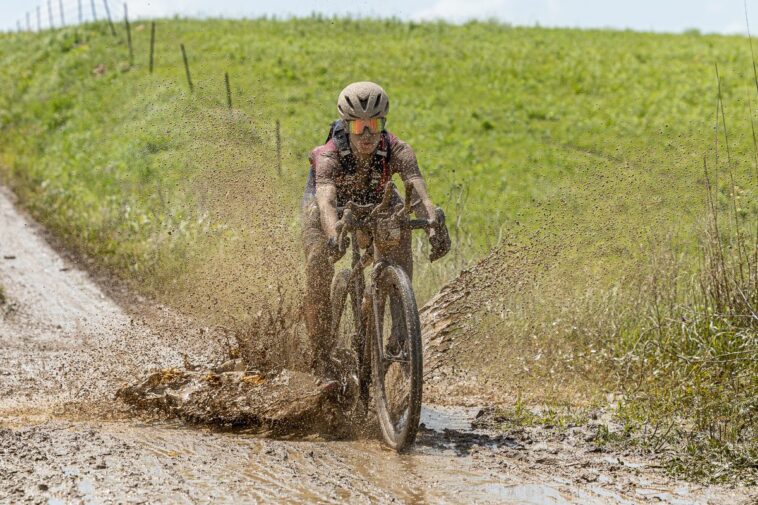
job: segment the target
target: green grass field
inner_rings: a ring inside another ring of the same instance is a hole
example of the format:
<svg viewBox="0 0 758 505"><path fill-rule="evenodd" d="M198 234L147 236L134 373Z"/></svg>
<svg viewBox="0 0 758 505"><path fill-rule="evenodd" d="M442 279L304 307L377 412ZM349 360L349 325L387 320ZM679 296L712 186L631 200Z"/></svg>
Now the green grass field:
<svg viewBox="0 0 758 505"><path fill-rule="evenodd" d="M439 282L522 227L533 230L543 226L545 205L572 214L577 222L593 223L597 201L612 202L618 228L689 223L701 204L702 155L712 143L715 94L714 62L720 62L727 113L741 127L732 134L732 155L750 156L746 126L751 79L747 40L736 37L511 28L478 22L462 26L374 21L309 19L294 21L158 21L155 73L148 75L149 24L134 23L135 64L129 67L124 34L114 40L102 25L39 34L4 35L0 44L3 173L45 223L123 272L152 267L149 257L177 240L145 242L209 209L194 183L201 177L221 177L237 171L239 178L272 177L274 166L274 124L282 121L283 176L254 189L295 210L307 168L307 151L323 141L339 90L353 79L373 79L385 85L393 100L389 128L414 146L435 200L449 212L458 244L455 257L429 275ZM178 43L186 44L196 93L188 95ZM235 114L226 114L223 74L230 72ZM594 201L576 198L576 188L590 186ZM374 33L370 43L361 40L362 33ZM611 235L621 255L625 245Z"/></svg>
<svg viewBox="0 0 758 505"><path fill-rule="evenodd" d="M313 18L288 21L158 20L154 74L148 73L149 23L133 22L135 61L130 65L123 32L114 39L102 24L35 34L0 35L0 173L32 214L73 248L146 292L215 322L243 321L264 308L281 287L293 298L302 282L298 214L309 150L322 142L335 112L336 95L349 81L376 80L392 97L388 129L413 145L435 201L446 210L455 244L447 259L430 267L423 260L425 245L419 238L416 248L420 266L415 281L421 301L497 245L495 276L472 300L471 347L461 346L461 363L511 384L509 392L540 400L593 402L607 390L620 391L649 373L674 375L682 348L654 356L635 344L648 335L649 308L665 299L673 321L684 307L704 307L675 286L695 279L704 254L701 238L707 216L704 159L724 236L749 228L758 215L758 169L752 124L758 99L747 38L508 27L492 23L447 24ZM638 406L656 404L666 420L682 403L661 401L662 381ZM186 45L195 91L189 93L178 44ZM277 175L275 122L281 123L282 173ZM233 109L226 109L224 72L230 73ZM733 452L753 461L755 445ZM623 363L637 375L624 376L614 364ZM723 112L717 115L718 67ZM756 385L750 382L739 394L749 398ZM727 413L756 409L744 402ZM745 335L729 324L722 334ZM735 393L716 388L708 398ZM707 380L724 381L723 369ZM655 289L664 281L666 297Z"/></svg>

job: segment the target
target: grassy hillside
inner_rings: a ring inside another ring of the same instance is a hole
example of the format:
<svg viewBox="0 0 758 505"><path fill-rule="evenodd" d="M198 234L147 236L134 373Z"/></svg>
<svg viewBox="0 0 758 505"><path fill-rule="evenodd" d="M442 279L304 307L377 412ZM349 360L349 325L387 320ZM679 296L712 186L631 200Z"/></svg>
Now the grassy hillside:
<svg viewBox="0 0 758 505"><path fill-rule="evenodd" d="M597 202L575 197L573 187L586 186L620 218L607 233L617 256L628 252L618 235L643 225L687 222L703 200L697 185L704 146L711 143L715 96L714 62L720 62L729 117L746 118L749 77L748 46L742 38L639 34L631 32L514 29L494 24L473 23L464 26L322 19L290 21L158 21L154 75L147 73L150 24L134 23L135 64L128 65L124 33L114 39L103 24L36 34L4 35L0 44L3 172L44 222L121 272L151 271L151 279L163 269L154 264L167 248L180 247L180 239L161 237L171 228L186 228L209 210L213 190L233 180L248 181L273 175L275 120L282 121L283 177L250 186L288 209L295 209L301 192L309 149L323 140L340 87L355 79L372 79L384 84L393 98L389 128L414 146L435 198L450 213L459 245L449 263L425 274L435 284L521 227L540 229L545 206L572 213L577 222L592 223ZM188 94L178 43L186 44L196 91ZM235 109L231 115L225 110L223 72L229 71ZM594 239L583 246L595 254L601 245ZM749 152L745 138L732 154ZM645 200L629 206L625 200L644 194ZM286 214L286 220L295 221L295 211Z"/></svg>
<svg viewBox="0 0 758 505"><path fill-rule="evenodd" d="M123 33L114 39L102 23L38 34L0 35L0 173L34 215L72 247L147 291L219 323L245 319L268 307L281 288L294 300L302 282L297 210L307 170L307 152L324 139L339 89L353 80L379 81L392 96L388 128L413 145L436 202L447 210L456 246L448 259L429 267L422 259L425 245L420 238L416 249L421 264L415 281L422 299L497 246L497 251L462 282L470 296L456 308L469 318L450 332L459 342L454 360L509 393L537 401L594 402L606 392L638 392L649 376L694 376L684 364L711 363L732 352L753 352L729 346L755 340L752 327L694 317L707 328L725 326L724 346L691 347L670 325L711 305L707 293L699 299L709 240L722 237L725 250L738 252L733 237L752 236L758 208L754 110L758 101L747 39L739 37L513 28L491 23L448 24L311 18L292 21L158 20L154 74L148 72L149 23L133 23L135 61L130 66ZM665 382L655 380L644 405L656 405L664 424L688 400L733 396L743 402L700 412L706 431L713 416L748 416L754 383L731 382L740 386L654 403L670 390ZM705 370L708 384L728 383L727 377L755 376L751 369ZM178 44L186 45L195 89L189 93ZM282 175L277 174L275 122L281 123ZM224 72L229 72L234 109L226 109ZM721 226L718 233L705 226L710 214ZM705 161L713 202L707 207ZM746 255L754 254L754 242L742 240ZM704 359L697 349L719 350ZM713 274L734 273L732 263Z"/></svg>

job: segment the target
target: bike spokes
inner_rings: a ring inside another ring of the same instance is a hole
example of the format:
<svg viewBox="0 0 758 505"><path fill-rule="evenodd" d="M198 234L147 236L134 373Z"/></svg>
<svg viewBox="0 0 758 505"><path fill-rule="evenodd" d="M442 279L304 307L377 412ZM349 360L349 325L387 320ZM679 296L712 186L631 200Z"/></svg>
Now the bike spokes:
<svg viewBox="0 0 758 505"><path fill-rule="evenodd" d="M413 442L418 426L421 405L422 373L420 330L416 305L409 279L401 267L389 266L378 276L374 302L375 329L373 337L375 397L377 409L377 413L384 437L388 444L399 450L405 449Z"/></svg>

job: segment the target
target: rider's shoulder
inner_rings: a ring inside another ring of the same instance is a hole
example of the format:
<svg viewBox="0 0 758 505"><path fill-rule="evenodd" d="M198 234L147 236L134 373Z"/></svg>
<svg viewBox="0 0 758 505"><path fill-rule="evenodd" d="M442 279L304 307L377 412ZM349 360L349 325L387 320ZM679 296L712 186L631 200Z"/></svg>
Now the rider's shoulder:
<svg viewBox="0 0 758 505"><path fill-rule="evenodd" d="M338 153L337 148L332 139L331 139L324 144L317 146L311 150L309 157L312 162L324 161L329 160L338 160Z"/></svg>
<svg viewBox="0 0 758 505"><path fill-rule="evenodd" d="M414 151L410 144L391 133L387 131L391 152L392 150L393 155L405 156L408 155L413 155Z"/></svg>

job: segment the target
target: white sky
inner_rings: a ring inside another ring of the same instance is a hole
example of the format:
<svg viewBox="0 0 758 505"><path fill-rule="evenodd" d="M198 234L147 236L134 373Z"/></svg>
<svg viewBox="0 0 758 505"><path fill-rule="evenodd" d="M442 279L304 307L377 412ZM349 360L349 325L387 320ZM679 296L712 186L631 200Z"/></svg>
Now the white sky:
<svg viewBox="0 0 758 505"><path fill-rule="evenodd" d="M408 20L442 19L454 22L476 19L494 18L516 25L560 26L565 27L630 29L648 31L678 32L693 28L709 33L713 32L728 34L745 32L745 0L454 0L317 0L128 0L130 17L162 17L175 15L197 17L210 17L306 16L313 13L375 17L397 17ZM49 25L48 2L52 5L54 26L60 24L60 4L63 4L64 18L67 24L78 20L78 2L82 3L84 19L90 18L93 2L98 16L104 16L104 0L0 0L0 30L15 30L18 21L24 29L28 12L30 27L37 28L36 6L40 6L40 20L43 28ZM748 0L747 5L751 22L758 28L758 0ZM122 1L107 0L114 19L121 20L123 15Z"/></svg>

